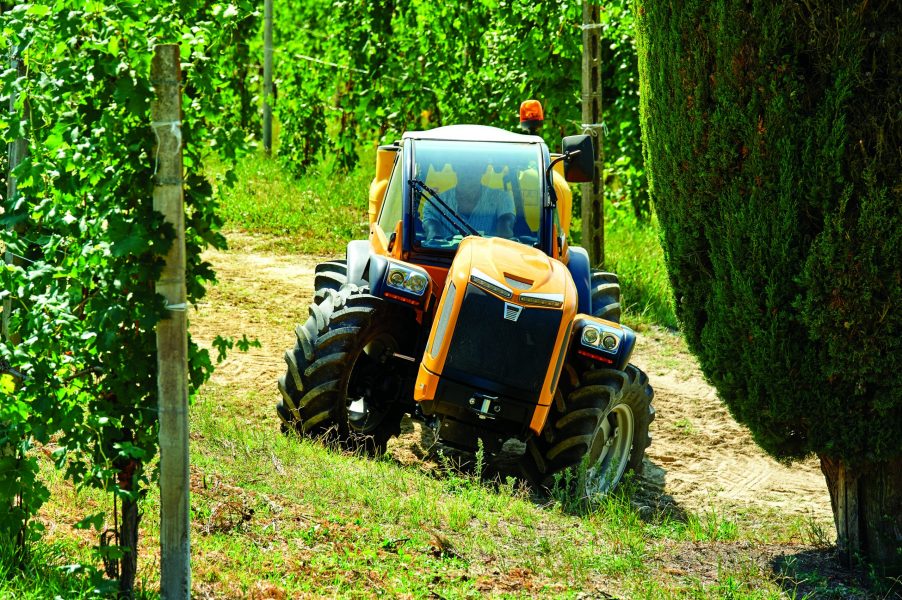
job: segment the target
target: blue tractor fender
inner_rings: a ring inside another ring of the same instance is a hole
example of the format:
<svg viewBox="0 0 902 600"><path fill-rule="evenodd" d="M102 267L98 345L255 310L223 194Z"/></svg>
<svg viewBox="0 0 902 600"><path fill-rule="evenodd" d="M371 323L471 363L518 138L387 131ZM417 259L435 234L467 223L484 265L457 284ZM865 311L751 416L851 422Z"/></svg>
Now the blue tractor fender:
<svg viewBox="0 0 902 600"><path fill-rule="evenodd" d="M591 282L591 267L589 257L587 251L583 248L575 246L569 246L569 261L567 266L576 287L578 296L578 312L589 315L592 315L590 280Z"/></svg>
<svg viewBox="0 0 902 600"><path fill-rule="evenodd" d="M361 286L367 284L368 268L370 260L371 249L369 240L355 240L348 243L346 256L347 264L347 278L348 282Z"/></svg>

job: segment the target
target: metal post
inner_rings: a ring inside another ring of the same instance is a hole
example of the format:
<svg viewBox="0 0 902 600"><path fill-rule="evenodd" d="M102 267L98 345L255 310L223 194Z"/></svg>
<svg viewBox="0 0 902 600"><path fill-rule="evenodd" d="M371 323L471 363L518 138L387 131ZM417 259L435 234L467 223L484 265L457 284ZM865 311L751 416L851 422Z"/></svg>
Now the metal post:
<svg viewBox="0 0 902 600"><path fill-rule="evenodd" d="M600 17L600 5L597 0L583 0L583 14L582 37L583 44L582 77L582 117L584 129L592 135L596 150L595 174L592 183L582 184L582 245L587 250L592 265L604 265L604 215L602 127L601 48L599 17Z"/></svg>
<svg viewBox="0 0 902 600"><path fill-rule="evenodd" d="M269 156L272 150L272 112L271 99L272 95L273 47L272 37L273 21L273 0L264 0L264 83L263 106L263 143L265 154Z"/></svg>
<svg viewBox="0 0 902 600"><path fill-rule="evenodd" d="M189 481L187 349L184 218L182 177L183 173L181 125L180 55L178 44L155 45L150 77L156 94L151 109L156 142L156 175L153 199L153 205L175 229L176 236L166 256L165 265L156 286L156 291L166 299L167 315L157 326L160 465L161 541L161 597L167 600L190 598Z"/></svg>

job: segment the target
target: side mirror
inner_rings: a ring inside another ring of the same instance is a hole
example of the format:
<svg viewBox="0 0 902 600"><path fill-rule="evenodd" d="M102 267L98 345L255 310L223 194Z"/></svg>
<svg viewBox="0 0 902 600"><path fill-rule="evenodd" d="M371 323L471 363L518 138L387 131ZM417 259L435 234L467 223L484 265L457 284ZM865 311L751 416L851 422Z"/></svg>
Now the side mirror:
<svg viewBox="0 0 902 600"><path fill-rule="evenodd" d="M564 169L566 181L576 183L592 182L594 176L595 166L595 151L591 136L587 135L565 136L562 141L562 152L564 156Z"/></svg>

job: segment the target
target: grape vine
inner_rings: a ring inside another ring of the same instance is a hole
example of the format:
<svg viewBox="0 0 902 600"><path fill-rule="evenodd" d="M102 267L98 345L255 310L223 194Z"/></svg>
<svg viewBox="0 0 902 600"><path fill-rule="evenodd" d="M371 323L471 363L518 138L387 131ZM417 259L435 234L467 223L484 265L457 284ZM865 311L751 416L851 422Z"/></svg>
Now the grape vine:
<svg viewBox="0 0 902 600"><path fill-rule="evenodd" d="M385 144L406 130L469 122L514 129L521 100L538 97L545 106L546 122L540 133L556 148L562 136L580 132L581 20L581 1L536 2L532 0L452 0L444 2L384 0L365 2L315 0L301 4L276 3L275 34L277 83L279 90L275 111L282 125L279 153L291 171L301 172L326 154L339 168L354 166L363 139ZM629 0L613 0L602 7L603 63L602 79L606 130L604 142L608 199L629 208L636 199L638 212L648 212L638 119L638 86L636 53L633 38L634 20Z"/></svg>
<svg viewBox="0 0 902 600"><path fill-rule="evenodd" d="M14 6L2 13L4 39L24 68L5 70L1 77L6 99L15 92L17 103L1 122L5 142L26 139L28 152L13 174L19 189L14 196L3 195L0 240L16 262L0 270L3 297L10 301L9 338L0 342L0 502L14 509L0 512L0 536L20 540L20 551L41 532L33 517L49 493L37 476L36 445L49 449L55 463L77 486L99 487L114 494L121 509L120 523L131 523L133 531L127 536L123 526L98 550L122 588L130 590L140 502L155 475L147 465L157 454L157 421L155 325L164 315L162 300L153 287L174 232L152 208L154 145L149 108L152 95L149 67L153 44L176 40L181 44L185 101L181 132L184 139L187 267L188 300L198 301L215 274L199 255L204 246L223 247L216 197L203 166L214 153L228 160L244 149L255 108L249 89L253 74L246 36L256 35L258 16L253 2L199 2L187 7L156 0L112 3L76 0L59 0ZM208 377L213 367L207 351L190 342L189 370L194 390ZM85 516L78 525L103 530L112 518L102 513Z"/></svg>

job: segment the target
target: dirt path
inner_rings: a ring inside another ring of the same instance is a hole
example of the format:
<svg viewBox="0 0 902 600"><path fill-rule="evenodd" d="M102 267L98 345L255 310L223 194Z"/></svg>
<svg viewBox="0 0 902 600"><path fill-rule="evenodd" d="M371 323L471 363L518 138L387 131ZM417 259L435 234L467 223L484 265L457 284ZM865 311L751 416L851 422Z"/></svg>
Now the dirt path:
<svg viewBox="0 0 902 600"><path fill-rule="evenodd" d="M696 513L725 512L738 516L748 511L772 511L785 517L796 516L828 525L832 519L827 490L815 459L786 467L769 458L755 445L746 429L735 423L710 386L705 383L695 361L679 337L665 330L651 329L640 333L633 362L648 373L655 391L656 420L652 427L653 444L649 450L645 476L650 486L671 497L678 507ZM231 243L240 250L208 253L205 258L213 264L220 282L191 317L191 334L206 346L215 335L257 338L262 346L247 353L233 352L213 377L218 383L235 385L247 391L247 411L239 417L246 420L271 419L274 430L277 426L273 406L277 398L275 380L284 371L283 352L294 344L293 324L306 318L313 287L313 268L320 258L308 256L290 257L256 252L250 239Z"/></svg>

